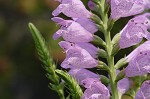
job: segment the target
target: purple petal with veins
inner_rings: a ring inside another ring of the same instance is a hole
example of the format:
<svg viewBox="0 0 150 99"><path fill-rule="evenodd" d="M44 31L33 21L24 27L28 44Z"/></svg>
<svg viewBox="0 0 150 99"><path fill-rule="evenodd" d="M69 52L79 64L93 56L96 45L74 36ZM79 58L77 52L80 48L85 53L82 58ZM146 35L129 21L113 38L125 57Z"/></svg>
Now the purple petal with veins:
<svg viewBox="0 0 150 99"><path fill-rule="evenodd" d="M125 70L125 73L127 77L139 76L144 75L148 73L150 73L150 41L147 41L141 45L132 52L126 57L128 62L128 65Z"/></svg>
<svg viewBox="0 0 150 99"><path fill-rule="evenodd" d="M83 95L81 99L110 99L110 95L109 91L105 85L104 85L99 81L95 81L91 84L90 88L88 88L85 90Z"/></svg>
<svg viewBox="0 0 150 99"><path fill-rule="evenodd" d="M81 49L85 49L93 58L97 58L98 57L97 53L98 55L98 48L97 48L93 45L90 43L78 42L80 43L71 43L66 41L63 41L59 42L60 47L64 49L66 51L70 49L77 48Z"/></svg>
<svg viewBox="0 0 150 99"><path fill-rule="evenodd" d="M98 61L91 56L85 49L79 48L74 48L76 47L72 48L71 48L66 51L66 56L65 60L61 63L61 67L66 68L92 68L97 67L98 63Z"/></svg>
<svg viewBox="0 0 150 99"><path fill-rule="evenodd" d="M141 15L135 17L130 20L129 21L122 31L120 32L121 36L119 43L121 49L122 48L126 48L137 44L141 42L143 38L143 37L149 40L150 40L150 32L149 34L148 30L150 27L150 19L149 21L148 16L150 16L150 14L148 13Z"/></svg>
<svg viewBox="0 0 150 99"><path fill-rule="evenodd" d="M93 34L92 34L83 27L78 23L74 21L68 20L63 20L62 18L56 17L51 19L54 21L59 23L58 24L62 25L61 26L61 27L53 36L54 39L57 39L62 36L64 39L65 40L71 42L89 42L93 40L94 38L93 39Z"/></svg>
<svg viewBox="0 0 150 99"><path fill-rule="evenodd" d="M77 82L79 82L80 85L89 86L90 86L90 82L85 82L84 80L88 78L91 78L97 80L100 78L98 75L86 69L71 69L69 72L69 74L75 78Z"/></svg>
<svg viewBox="0 0 150 99"><path fill-rule="evenodd" d="M150 99L150 80L146 81L142 84L142 85L140 89L138 91L135 97L135 99Z"/></svg>
<svg viewBox="0 0 150 99"><path fill-rule="evenodd" d="M67 16L69 17L76 18L81 18L85 17L86 18L90 18L92 14L93 13L91 13L86 9L84 5L81 1L82 0L62 0L61 3L52 13L53 16L57 16L61 13L62 13Z"/></svg>
<svg viewBox="0 0 150 99"><path fill-rule="evenodd" d="M144 0L111 0L111 17L114 19L118 19L122 17L128 17L129 16L138 14L144 11L145 7L144 2Z"/></svg>

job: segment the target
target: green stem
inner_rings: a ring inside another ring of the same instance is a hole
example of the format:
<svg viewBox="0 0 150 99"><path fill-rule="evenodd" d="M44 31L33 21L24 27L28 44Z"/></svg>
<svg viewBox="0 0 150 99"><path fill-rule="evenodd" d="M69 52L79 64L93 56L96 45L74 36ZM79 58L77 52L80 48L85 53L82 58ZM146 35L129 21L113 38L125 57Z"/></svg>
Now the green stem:
<svg viewBox="0 0 150 99"><path fill-rule="evenodd" d="M119 99L118 91L117 87L117 83L115 82L116 76L116 70L114 66L114 56L111 55L113 47L111 39L110 30L108 30L108 15L104 12L103 8L104 10L104 6L105 5L101 6L102 10L101 12L103 12L101 16L103 23L104 30L104 34L106 45L105 49L107 52L107 56L108 54L107 59L108 65L110 68L110 73L109 71L110 75L110 84L112 95L112 99Z"/></svg>
<svg viewBox="0 0 150 99"><path fill-rule="evenodd" d="M110 32L109 32L105 30L105 34L104 37L105 35L106 46L106 50L108 54L106 55L108 55L107 58L108 65L110 68L110 73L109 71L110 75L110 84L112 95L112 99L119 99L117 87L117 83L115 82L116 76L116 70L114 66L114 56L111 55L112 49L113 49L112 45L111 40Z"/></svg>

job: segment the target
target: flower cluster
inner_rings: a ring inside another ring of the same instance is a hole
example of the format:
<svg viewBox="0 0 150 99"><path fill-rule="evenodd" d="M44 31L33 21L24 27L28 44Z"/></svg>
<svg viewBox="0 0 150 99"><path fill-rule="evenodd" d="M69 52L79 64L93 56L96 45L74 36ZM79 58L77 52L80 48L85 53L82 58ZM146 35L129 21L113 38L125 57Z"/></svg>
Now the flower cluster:
<svg viewBox="0 0 150 99"><path fill-rule="evenodd" d="M99 18L100 22L92 21L93 16L94 16L92 12L88 11L84 5L81 0L56 0L61 4L51 13L54 17L50 19L60 25L60 29L52 36L55 40L61 37L65 40L59 42L59 46L64 50L66 54L66 58L64 60L61 64L61 68L69 69L69 74L76 79L77 82L86 89L81 99L110 99L110 94L112 94L113 99L119 99L118 92L120 97L127 92L130 88L132 82L128 77L142 76L147 75L150 71L150 33L148 29L150 29L150 13L144 13L144 11L150 8L150 0L90 0L88 4L89 8L95 13L100 10ZM111 23L119 19L125 17L132 16L137 15L130 19L125 27L120 31L119 36L120 34L117 44L119 44L119 49L127 48L140 43L144 37L147 41L138 47L125 58L125 61L129 64L126 68L122 70L125 75L117 81L118 77L122 73L118 70L123 68L115 68L113 52L115 48L113 44L113 39L111 42L110 32L109 27ZM110 84L103 84L99 75L87 69L94 68L98 67L99 63L98 56L99 48L95 46L90 43L95 39L93 34L99 30L102 29L99 31L104 32L106 46L104 46L104 52L106 56L107 63L99 67L105 67L105 70L109 72ZM137 93L135 99L148 99L150 98L149 94L150 90L150 81L145 81L142 85L141 89ZM61 13L65 15L70 18L70 20L66 20L58 16ZM109 3L111 7L111 11L110 18L108 18L109 12L110 11L104 10L109 8ZM145 87L149 88L145 91Z"/></svg>
<svg viewBox="0 0 150 99"><path fill-rule="evenodd" d="M86 9L81 0L57 0L61 3L60 4L52 13L53 16L55 16L52 20L60 25L60 28L53 36L54 39L59 39L57 38L61 37L66 41L63 41L59 42L60 47L65 50L66 56L65 60L61 63L61 67L65 68L65 69L69 68L70 69L69 74L73 76L77 81L78 83L86 88L87 88L82 99L89 99L98 98L105 99L109 99L110 95L108 89L98 80L100 79L98 75L84 68L93 68L98 66L98 59L97 61L98 54L97 56L98 52L99 49L90 43L88 43L94 40L94 33L98 31L98 28L97 28L95 23L89 18L92 17L92 13ZM60 13L62 13L68 17L69 17L73 20L64 20L63 18L57 17Z"/></svg>

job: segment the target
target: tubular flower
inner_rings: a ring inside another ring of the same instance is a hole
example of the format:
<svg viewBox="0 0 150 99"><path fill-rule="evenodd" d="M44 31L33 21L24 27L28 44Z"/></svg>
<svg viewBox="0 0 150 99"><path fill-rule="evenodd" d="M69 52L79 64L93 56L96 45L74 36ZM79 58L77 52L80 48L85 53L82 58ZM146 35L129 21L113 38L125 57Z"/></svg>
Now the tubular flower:
<svg viewBox="0 0 150 99"><path fill-rule="evenodd" d="M90 18L92 14L92 13L89 12L85 7L81 1L82 0L63 0L61 1L59 0L60 4L52 13L53 16L57 16L61 13L62 13L67 16L69 17L76 18L81 18L85 17L86 18Z"/></svg>
<svg viewBox="0 0 150 99"><path fill-rule="evenodd" d="M118 19L122 17L125 17L138 14L142 12L143 12L146 7L145 3L146 5L147 3L145 2L149 0L111 0L111 15L112 19Z"/></svg>
<svg viewBox="0 0 150 99"><path fill-rule="evenodd" d="M128 91L130 86L130 82L128 78L124 78L120 80L119 80L117 84L118 89L121 94L123 94ZM117 70L117 74L121 71Z"/></svg>
<svg viewBox="0 0 150 99"><path fill-rule="evenodd" d="M83 83L86 85L83 87L87 88L84 92L84 93L81 99L110 99L110 95L109 91L106 86L101 83L98 79L88 78L84 80L83 79Z"/></svg>
<svg viewBox="0 0 150 99"><path fill-rule="evenodd" d="M78 23L88 31L93 34L94 33L98 31L98 29L95 23L91 20L87 18L80 18L76 19L73 19Z"/></svg>
<svg viewBox="0 0 150 99"><path fill-rule="evenodd" d="M141 42L143 38L143 37L149 40L150 40L150 32L149 34L148 30L150 27L150 19L147 18L150 16L150 14L148 13L141 15L135 17L130 20L129 21L122 31L120 32L121 36L119 43L120 47L120 48L124 48L131 47L129 46L135 45Z"/></svg>
<svg viewBox="0 0 150 99"><path fill-rule="evenodd" d="M98 61L92 57L89 53L89 52L84 49L80 47L74 47L76 46L68 47L71 45L67 45L70 43L62 42L61 41L60 45L63 49L67 49L66 52L66 57L64 61L62 62L61 66L64 68L92 68L97 66L98 65Z"/></svg>
<svg viewBox="0 0 150 99"><path fill-rule="evenodd" d="M97 57L98 48L97 48L93 45L90 43L81 42L75 43L71 43L66 41L62 41L60 42L59 43L60 47L63 48L67 53L67 50L74 48L80 48L81 50L81 48L86 50L93 58L97 58L98 56Z"/></svg>
<svg viewBox="0 0 150 99"><path fill-rule="evenodd" d="M62 36L64 39L65 40L71 42L89 42L93 40L93 34L92 34L83 27L78 23L74 21L70 20L63 20L63 19L58 17L55 17L51 19L61 25L61 27L53 36L54 39L57 39Z"/></svg>
<svg viewBox="0 0 150 99"><path fill-rule="evenodd" d="M127 77L140 76L145 74L150 73L150 41L146 41L145 43L141 45L132 52L126 57L129 64L128 65L125 70L125 73Z"/></svg>
<svg viewBox="0 0 150 99"><path fill-rule="evenodd" d="M137 93L135 97L135 99L150 99L150 80L146 81L142 84L142 85L138 92Z"/></svg>
<svg viewBox="0 0 150 99"><path fill-rule="evenodd" d="M75 78L77 82L79 82L80 85L85 85L84 80L84 79L88 78L99 79L100 78L99 75L96 74L86 69L71 69L69 72L69 74ZM88 84L87 83L87 85L88 85Z"/></svg>

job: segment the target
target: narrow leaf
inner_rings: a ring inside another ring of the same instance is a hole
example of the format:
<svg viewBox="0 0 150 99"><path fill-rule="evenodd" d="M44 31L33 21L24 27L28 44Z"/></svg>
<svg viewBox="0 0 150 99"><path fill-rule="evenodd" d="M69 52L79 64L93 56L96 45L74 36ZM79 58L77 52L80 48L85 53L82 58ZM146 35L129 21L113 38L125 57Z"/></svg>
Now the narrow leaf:
<svg viewBox="0 0 150 99"><path fill-rule="evenodd" d="M68 74L68 73L61 70L56 70L56 72L60 78L62 78L65 82L69 88L70 92L71 97L72 95L72 99L80 99L83 94L83 93L80 87L74 78Z"/></svg>

